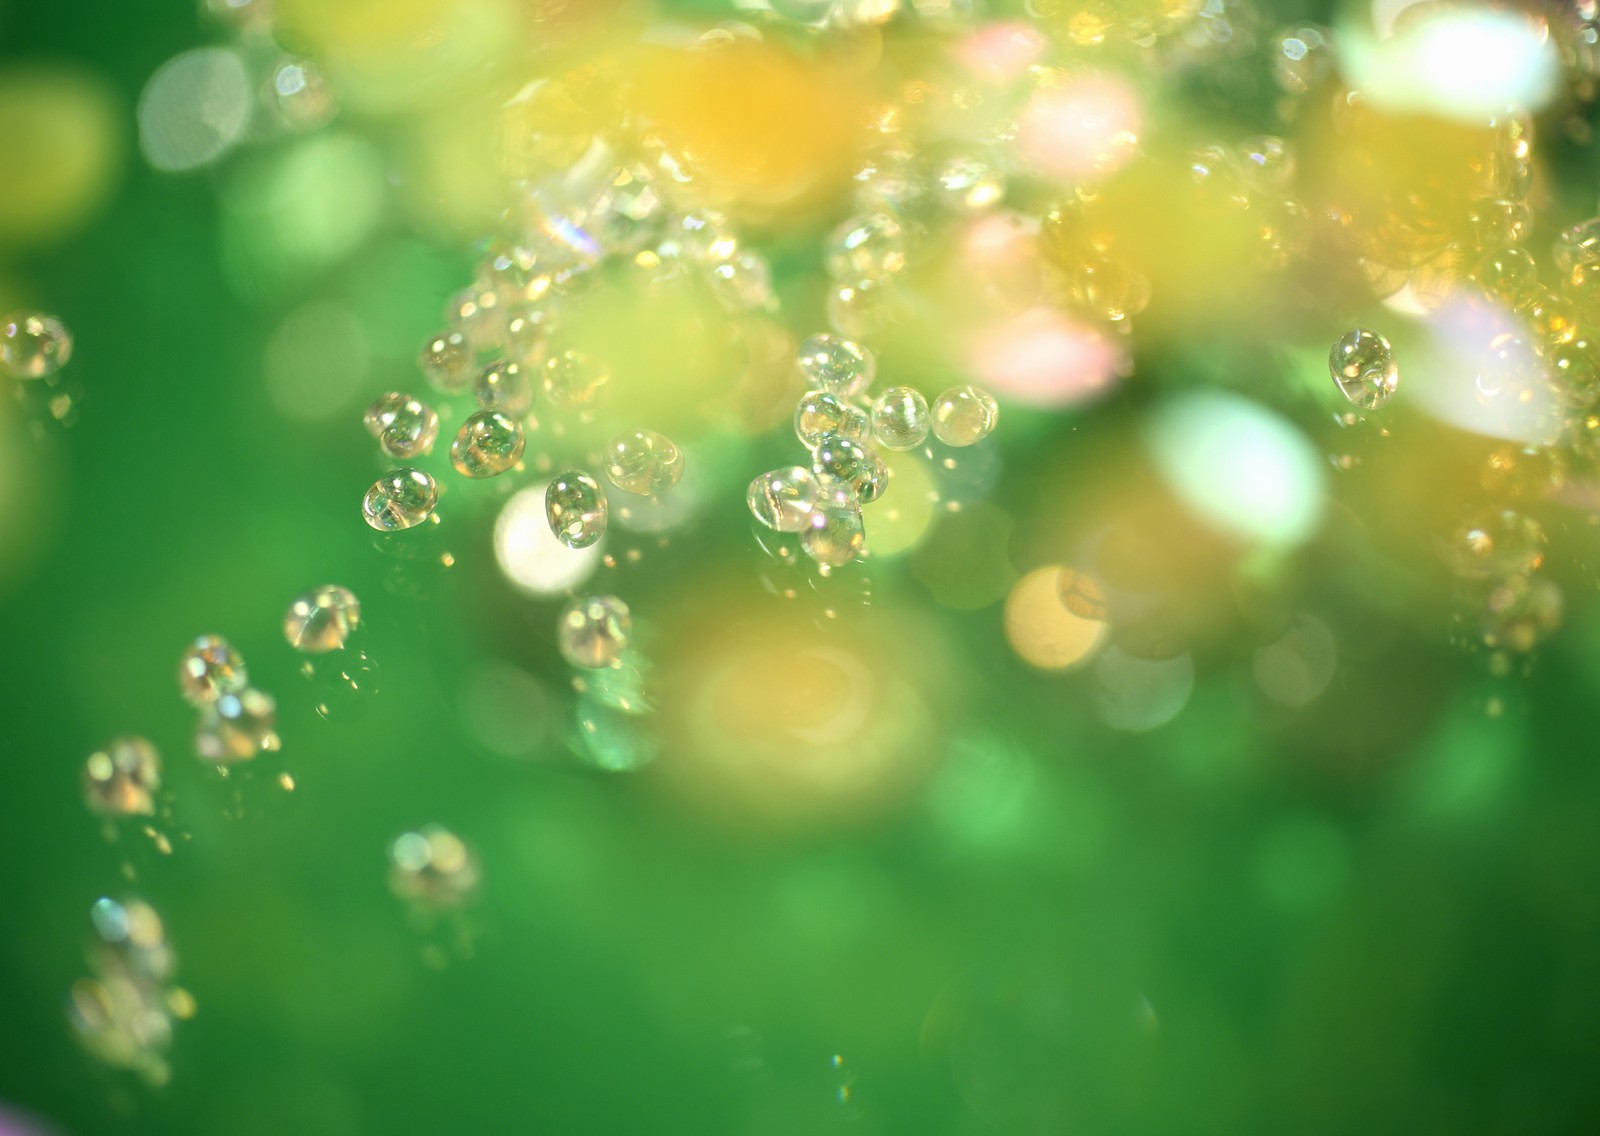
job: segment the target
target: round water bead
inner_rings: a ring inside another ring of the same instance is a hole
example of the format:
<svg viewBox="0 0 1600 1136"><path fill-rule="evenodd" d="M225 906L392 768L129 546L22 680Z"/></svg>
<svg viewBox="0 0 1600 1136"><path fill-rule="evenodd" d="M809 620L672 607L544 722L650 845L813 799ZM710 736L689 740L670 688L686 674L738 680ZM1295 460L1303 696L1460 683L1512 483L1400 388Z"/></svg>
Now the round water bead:
<svg viewBox="0 0 1600 1136"><path fill-rule="evenodd" d="M1347 401L1360 409L1377 409L1386 404L1394 393L1398 383L1398 372L1392 347L1384 337L1366 329L1355 329L1340 337L1331 348L1329 358L1330 375Z"/></svg>
<svg viewBox="0 0 1600 1136"><path fill-rule="evenodd" d="M608 512L604 492L594 479L582 471L573 470L562 473L552 480L545 491L546 516L552 532L567 547L575 549L586 548L596 543L605 532Z"/></svg>
<svg viewBox="0 0 1600 1136"><path fill-rule="evenodd" d="M518 363L501 358L494 361L478 373L473 383L474 396L481 409L496 411L513 416L521 416L533 407L533 387L528 375Z"/></svg>
<svg viewBox="0 0 1600 1136"><path fill-rule="evenodd" d="M825 333L811 335L800 346L797 358L800 369L811 386L835 395L842 399L850 399L864 392L870 385L875 375L875 360L870 350L854 342Z"/></svg>
<svg viewBox="0 0 1600 1136"><path fill-rule="evenodd" d="M1544 357L1552 389L1558 398L1568 406L1581 409L1593 406L1600 397L1600 345L1586 336L1580 336L1569 342L1553 347Z"/></svg>
<svg viewBox="0 0 1600 1136"><path fill-rule="evenodd" d="M794 419L796 435L808 448L813 447L825 436L835 435L857 441L864 440L870 432L870 417L861 409L826 391L809 391L797 403Z"/></svg>
<svg viewBox="0 0 1600 1136"><path fill-rule="evenodd" d="M1473 579L1504 579L1533 572L1543 564L1547 539L1543 527L1533 518L1511 509L1490 509L1470 514L1452 533L1449 549L1454 568L1459 575Z"/></svg>
<svg viewBox="0 0 1600 1136"><path fill-rule="evenodd" d="M617 666L631 634L631 618L627 604L616 596L600 595L578 599L567 605L560 615L557 627L558 647L563 657L573 666L586 669L600 669Z"/></svg>
<svg viewBox="0 0 1600 1136"><path fill-rule="evenodd" d="M1521 247L1511 246L1489 252L1476 266L1471 275L1488 297L1508 307L1518 308L1535 295L1539 286L1537 266L1532 256Z"/></svg>
<svg viewBox="0 0 1600 1136"><path fill-rule="evenodd" d="M771 307L773 300L770 266L764 257L755 252L741 252L732 258L714 266L709 274L712 290L723 304L731 310L759 310Z"/></svg>
<svg viewBox="0 0 1600 1136"><path fill-rule="evenodd" d="M1577 223L1562 231L1557 237L1552 247L1552 258L1559 271L1565 275L1585 272L1600 264L1600 216Z"/></svg>
<svg viewBox="0 0 1600 1136"><path fill-rule="evenodd" d="M898 451L911 450L923 444L930 430L931 418L928 403L919 390L908 386L898 386L887 389L879 395L872 408L871 417L872 434L875 441L885 448Z"/></svg>
<svg viewBox="0 0 1600 1136"><path fill-rule="evenodd" d="M476 856L457 836L439 825L427 825L416 831L406 833L395 839L390 848L390 886L395 895L405 901L436 909L457 907L469 902L475 896L481 876Z"/></svg>
<svg viewBox="0 0 1600 1136"><path fill-rule="evenodd" d="M367 409L364 418L365 428L379 443L385 453L398 459L409 459L429 454L436 440L439 426L438 416L431 407L403 392L388 392L377 399Z"/></svg>
<svg viewBox="0 0 1600 1136"><path fill-rule="evenodd" d="M668 491L678 484L684 472L683 452L671 440L656 432L640 430L617 435L608 442L605 453L605 473L612 484L625 492L640 495L655 495Z"/></svg>
<svg viewBox="0 0 1600 1136"><path fill-rule="evenodd" d="M609 370L582 351L568 349L552 356L545 361L542 380L543 388L550 400L560 406L572 406L592 401L598 389L610 378Z"/></svg>
<svg viewBox="0 0 1600 1136"><path fill-rule="evenodd" d="M202 635L191 644L180 660L178 674L180 690L184 698L193 705L204 706L215 702L224 695L240 692L248 686L247 668L242 657L225 639L215 635Z"/></svg>
<svg viewBox="0 0 1600 1136"><path fill-rule="evenodd" d="M343 586L330 584L319 587L295 599L288 608L284 620L284 633L290 646L305 653L318 654L343 649L360 622L360 604L353 592Z"/></svg>
<svg viewBox="0 0 1600 1136"><path fill-rule="evenodd" d="M0 325L0 366L17 378L26 379L42 378L53 374L70 360L73 344L72 336L59 319L49 314L32 311L19 311L9 314Z"/></svg>
<svg viewBox="0 0 1600 1136"><path fill-rule="evenodd" d="M790 466L762 474L751 482L747 492L747 503L751 512L763 525L781 532L799 532L803 530L820 492L819 484L811 471L801 466Z"/></svg>
<svg viewBox="0 0 1600 1136"><path fill-rule="evenodd" d="M801 548L815 561L829 567L839 567L852 561L865 550L865 534L860 508L846 487L835 485L821 489L800 533Z"/></svg>
<svg viewBox="0 0 1600 1136"><path fill-rule="evenodd" d="M426 341L419 354L419 365L429 383L438 389L450 393L460 392L471 380L474 367L474 350L464 335L458 331L440 332Z"/></svg>
<svg viewBox="0 0 1600 1136"><path fill-rule="evenodd" d="M277 750L279 742L275 729L275 701L261 691L247 688L237 693L225 694L203 710L195 741L197 753L208 760L224 763L251 759L261 750Z"/></svg>
<svg viewBox="0 0 1600 1136"><path fill-rule="evenodd" d="M154 795L160 786L160 757L154 746L142 737L122 737L114 740L106 747L91 754L85 764L83 781L86 803L93 812L108 816L153 815L155 811Z"/></svg>
<svg viewBox="0 0 1600 1136"><path fill-rule="evenodd" d="M524 453L525 439L522 427L517 421L497 411L481 410L467 417L452 443L450 454L453 467L464 476L476 479L494 477L515 467Z"/></svg>
<svg viewBox="0 0 1600 1136"><path fill-rule="evenodd" d="M846 220L830 234L827 244L827 262L830 275L845 280L877 279L899 272L906 266L906 233L898 220L885 213L873 213Z"/></svg>
<svg viewBox="0 0 1600 1136"><path fill-rule="evenodd" d="M848 439L832 435L824 437L813 451L813 472L825 487L831 480L845 484L860 504L870 503L880 498L887 484L888 474L882 459L868 448Z"/></svg>
<svg viewBox="0 0 1600 1136"><path fill-rule="evenodd" d="M935 399L931 409L931 429L937 439L947 445L955 447L970 446L980 441L994 429L998 422L999 408L993 396L981 388L971 385L962 385L945 390Z"/></svg>
<svg viewBox="0 0 1600 1136"><path fill-rule="evenodd" d="M546 317L542 310L532 305L521 305L508 311L503 342L503 346L511 360L525 367L533 366L537 359L542 341L543 325Z"/></svg>
<svg viewBox="0 0 1600 1136"><path fill-rule="evenodd" d="M438 490L433 478L424 471L409 467L401 467L383 475L367 490L362 503L362 513L369 526L378 531L397 531L411 528L427 521L437 503Z"/></svg>

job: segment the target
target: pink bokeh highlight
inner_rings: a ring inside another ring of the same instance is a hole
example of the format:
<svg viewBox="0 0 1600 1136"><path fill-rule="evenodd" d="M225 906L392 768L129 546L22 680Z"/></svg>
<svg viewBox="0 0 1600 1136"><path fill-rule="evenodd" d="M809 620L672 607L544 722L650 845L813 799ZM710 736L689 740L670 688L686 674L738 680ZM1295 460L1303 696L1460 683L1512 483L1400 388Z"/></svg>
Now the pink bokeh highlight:
<svg viewBox="0 0 1600 1136"><path fill-rule="evenodd" d="M1054 308L1035 308L978 330L968 343L968 367L978 379L1005 400L1042 408L1058 408L1089 402L1110 392L1125 365L1125 351L1098 329L1078 323Z"/></svg>
<svg viewBox="0 0 1600 1136"><path fill-rule="evenodd" d="M1140 98L1133 86L1115 76L1090 74L1075 79L1061 87L1039 90L1030 100L1020 118L1018 145L1022 156L1038 174L1070 183L1112 173L1136 153L1142 122Z"/></svg>

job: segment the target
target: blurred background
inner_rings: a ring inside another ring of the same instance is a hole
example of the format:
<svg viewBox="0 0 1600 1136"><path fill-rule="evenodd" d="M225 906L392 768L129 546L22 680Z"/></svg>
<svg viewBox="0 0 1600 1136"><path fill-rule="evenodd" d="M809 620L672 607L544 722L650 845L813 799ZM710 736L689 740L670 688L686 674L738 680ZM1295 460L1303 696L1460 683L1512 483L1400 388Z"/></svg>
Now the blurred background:
<svg viewBox="0 0 1600 1136"><path fill-rule="evenodd" d="M1323 64L1304 29L1369 25L1373 12L1291 0L1183 11L1133 3L1021 8L577 5L426 0L216 5L8 2L0 17L0 308L52 311L73 334L72 360L50 384L7 379L0 420L0 701L0 1133L670 1132L791 1133L1572 1133L1600 1128L1600 777L1590 721L1600 686L1597 495L1580 356L1548 419L1453 394L1460 347L1501 316L1567 347L1496 255L1525 244L1555 289L1545 248L1596 209L1591 95L1571 57L1540 93L1536 156L1509 182L1489 167L1533 131L1476 106L1467 125L1401 91L1375 111L1338 93L1406 70L1391 59ZM529 426L529 470L479 483L454 477L443 452L470 399L425 390L416 351L500 247L507 182L542 185L629 113L659 124L638 153L693 156L692 185L766 265L724 272L737 300L603 265L564 302L562 335L612 357L616 397L595 423ZM866 513L870 558L823 576L739 505L750 477L804 456L789 434L794 343L827 324L878 351L878 386L985 382L1000 398L1002 424L978 446L890 454L891 493ZM689 471L676 497L639 505L582 561L548 543L540 480L600 432L645 418L683 444ZM100 898L150 904L173 956L159 1059L86 1048L69 1006L93 964ZM276 702L281 749L220 772L194 756L195 713L176 690L177 659L199 634L225 635ZM385 468L360 420L383 390L418 390L441 408L439 525L381 535L360 522L358 498ZM1232 222L1185 195L1200 147L1287 136L1301 160ZM106 819L84 808L85 757L122 735L148 737L164 760L153 816ZM557 652L556 618L570 594L618 593L633 611L634 653L616 670L576 673ZM308 677L282 626L294 597L333 582L361 597L361 639ZM1365 325L1393 340L1402 385L1382 414L1355 415L1327 374L1327 345ZM463 840L478 880L442 903L394 878L395 839L433 824ZM868 193L884 193L921 253L888 285L879 231L841 274L838 252ZM855 124L879 106L877 134L917 141L908 190ZM1485 199L1529 208L1488 238ZM1581 272L1562 310L1587 321Z"/></svg>

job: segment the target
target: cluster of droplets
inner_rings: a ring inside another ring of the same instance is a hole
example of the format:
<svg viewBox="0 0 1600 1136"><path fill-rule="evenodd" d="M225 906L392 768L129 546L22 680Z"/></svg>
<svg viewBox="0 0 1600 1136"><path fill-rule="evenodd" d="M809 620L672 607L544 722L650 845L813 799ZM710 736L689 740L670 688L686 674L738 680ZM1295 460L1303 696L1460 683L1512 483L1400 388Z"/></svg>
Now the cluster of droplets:
<svg viewBox="0 0 1600 1136"><path fill-rule="evenodd" d="M222 637L209 634L198 637L185 651L179 661L178 681L181 694L199 713L194 745L200 758L223 765L249 761L264 751L275 751L281 746L276 730L276 702L271 696L249 685L247 665L241 654Z"/></svg>

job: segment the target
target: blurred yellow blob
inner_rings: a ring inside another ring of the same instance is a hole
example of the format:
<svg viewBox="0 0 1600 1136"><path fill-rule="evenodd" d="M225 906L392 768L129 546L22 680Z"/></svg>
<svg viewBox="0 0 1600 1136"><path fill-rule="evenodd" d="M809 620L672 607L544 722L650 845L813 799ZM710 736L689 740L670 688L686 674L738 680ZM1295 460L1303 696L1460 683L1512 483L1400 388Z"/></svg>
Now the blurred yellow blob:
<svg viewBox="0 0 1600 1136"><path fill-rule="evenodd" d="M0 245L35 245L57 240L88 221L107 199L120 167L124 150L120 110L112 93L99 79L65 68L13 68L0 76L0 148L6 155L6 173L0 180Z"/></svg>
<svg viewBox="0 0 1600 1136"><path fill-rule="evenodd" d="M1069 609L1062 590L1063 577L1067 571L1057 564L1035 569L1024 576L1011 588L1004 609L1004 624L1007 640L1019 657L1033 666L1048 670L1062 670L1078 665L1089 659L1104 641L1109 627L1105 622L1086 618Z"/></svg>

